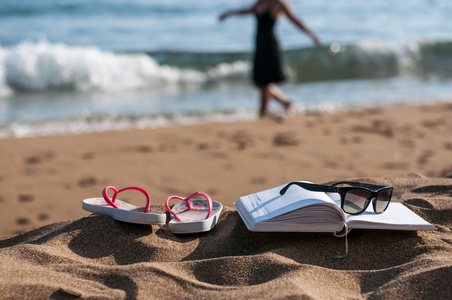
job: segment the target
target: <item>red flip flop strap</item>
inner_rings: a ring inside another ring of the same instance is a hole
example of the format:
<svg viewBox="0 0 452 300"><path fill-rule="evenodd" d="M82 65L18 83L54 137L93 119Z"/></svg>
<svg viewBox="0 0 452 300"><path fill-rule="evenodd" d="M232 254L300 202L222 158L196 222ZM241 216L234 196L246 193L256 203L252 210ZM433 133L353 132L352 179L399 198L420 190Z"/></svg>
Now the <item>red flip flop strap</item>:
<svg viewBox="0 0 452 300"><path fill-rule="evenodd" d="M115 208L118 208L114 202L115 202L118 192L118 191L115 187L111 186L107 186L107 187L103 189L102 194L103 197L106 202L111 206ZM107 193L109 189L113 190L114 193L112 199L109 198Z"/></svg>
<svg viewBox="0 0 452 300"><path fill-rule="evenodd" d="M186 198L187 203L190 199L191 199L196 196L202 196L207 200L209 208L209 211L205 219L209 218L212 212L213 208L212 200L211 199L209 195L205 193L201 192L197 192Z"/></svg>
<svg viewBox="0 0 452 300"><path fill-rule="evenodd" d="M182 220L170 209L169 205L169 201L173 199L178 199L182 201L183 201L187 200L183 198L178 196L172 196L168 197L165 203L165 206L168 212L173 215L176 220L180 222L182 222ZM188 205L189 205L188 201L187 204ZM190 210L190 207L189 208Z"/></svg>
<svg viewBox="0 0 452 300"><path fill-rule="evenodd" d="M112 186L108 186L103 190L102 194L105 201L111 206L115 208L119 208L114 203L118 194L123 191L128 190L136 190L144 194L146 198L146 204L144 208L144 212L146 213L150 212L150 202L151 200L149 195L146 190L142 188L134 186L128 187L118 190L114 187ZM108 198L107 191L110 189L114 191L114 192L113 196L111 200Z"/></svg>

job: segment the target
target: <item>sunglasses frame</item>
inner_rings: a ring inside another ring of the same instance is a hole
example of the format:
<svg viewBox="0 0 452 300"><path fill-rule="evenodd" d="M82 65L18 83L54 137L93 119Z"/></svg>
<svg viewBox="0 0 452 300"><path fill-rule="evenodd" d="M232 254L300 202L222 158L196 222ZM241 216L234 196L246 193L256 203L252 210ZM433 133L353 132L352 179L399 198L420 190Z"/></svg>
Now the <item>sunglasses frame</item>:
<svg viewBox="0 0 452 300"><path fill-rule="evenodd" d="M380 214L384 212L388 207L392 197L393 193L393 186L386 186L364 183L349 181L341 181L335 183L331 185L323 185L315 184L304 182L291 182L286 185L279 193L283 196L291 185L297 185L307 190L320 192L333 193L338 193L341 198L341 209L348 214L355 215L363 213L368 207L371 201L372 203L373 209L376 214ZM346 212L344 209L345 197L347 193L352 190L364 190L371 193L369 197L366 198L365 204L363 210L358 212L352 213ZM390 190L389 199L387 204L385 208L380 212L376 212L376 200L379 193L386 190ZM346 184L351 186L339 187L336 185Z"/></svg>

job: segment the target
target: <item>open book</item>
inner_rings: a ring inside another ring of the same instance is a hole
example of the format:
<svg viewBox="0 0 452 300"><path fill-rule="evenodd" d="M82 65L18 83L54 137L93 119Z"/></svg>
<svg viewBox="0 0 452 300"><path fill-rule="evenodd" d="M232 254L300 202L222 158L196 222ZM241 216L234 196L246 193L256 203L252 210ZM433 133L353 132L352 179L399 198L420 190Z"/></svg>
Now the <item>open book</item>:
<svg viewBox="0 0 452 300"><path fill-rule="evenodd" d="M381 214L374 214L371 203L365 212L357 215L351 215L344 212L340 207L340 196L335 193L330 194L309 191L297 186L288 189L284 195L280 195L280 190L286 185L283 185L272 189L241 197L234 205L249 230L267 232L275 231L288 232L340 232L344 227L360 229L381 229L404 230L435 230L436 228L401 203L391 202L385 212Z"/></svg>

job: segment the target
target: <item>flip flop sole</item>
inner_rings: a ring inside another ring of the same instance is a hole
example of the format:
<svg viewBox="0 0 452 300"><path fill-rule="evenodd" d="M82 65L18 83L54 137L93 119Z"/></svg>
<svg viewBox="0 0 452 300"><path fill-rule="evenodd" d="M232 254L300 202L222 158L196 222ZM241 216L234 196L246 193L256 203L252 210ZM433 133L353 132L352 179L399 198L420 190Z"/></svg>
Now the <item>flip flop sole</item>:
<svg viewBox="0 0 452 300"><path fill-rule="evenodd" d="M91 198L83 200L82 208L87 211L94 213L98 213L102 214L107 215L116 220L125 222L138 224L157 225L164 225L166 222L166 214L159 212L155 211L151 211L147 213L141 211L145 208L140 207L118 200L114 203L120 208L114 208L110 206L106 201L101 198Z"/></svg>

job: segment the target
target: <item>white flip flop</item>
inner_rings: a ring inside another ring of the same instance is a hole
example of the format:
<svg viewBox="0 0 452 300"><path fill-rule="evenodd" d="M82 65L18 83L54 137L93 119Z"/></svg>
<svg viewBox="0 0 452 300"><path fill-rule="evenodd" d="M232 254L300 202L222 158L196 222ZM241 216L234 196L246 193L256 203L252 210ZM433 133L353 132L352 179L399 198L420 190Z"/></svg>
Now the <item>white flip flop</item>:
<svg viewBox="0 0 452 300"><path fill-rule="evenodd" d="M108 186L102 190L103 198L91 198L83 200L82 208L87 211L107 215L116 220L131 223L141 224L164 225L166 222L166 214L160 212L154 211L150 209L150 196L145 190L139 187L128 187L118 190L112 186ZM146 197L147 201L145 207L139 207L117 199L116 198L119 193L126 190L136 190L142 192ZM113 190L114 193L112 198L110 199L107 194L108 190Z"/></svg>
<svg viewBox="0 0 452 300"><path fill-rule="evenodd" d="M216 201L212 201L209 195L205 193L197 192L186 198L184 198L177 196L172 196L167 199L165 205L172 218L168 224L169 229L172 233L177 234L197 233L209 231L214 228L217 223L223 207L221 203ZM169 206L169 201L173 199L182 200L175 204L171 210ZM197 196L201 196L206 199L192 199Z"/></svg>

